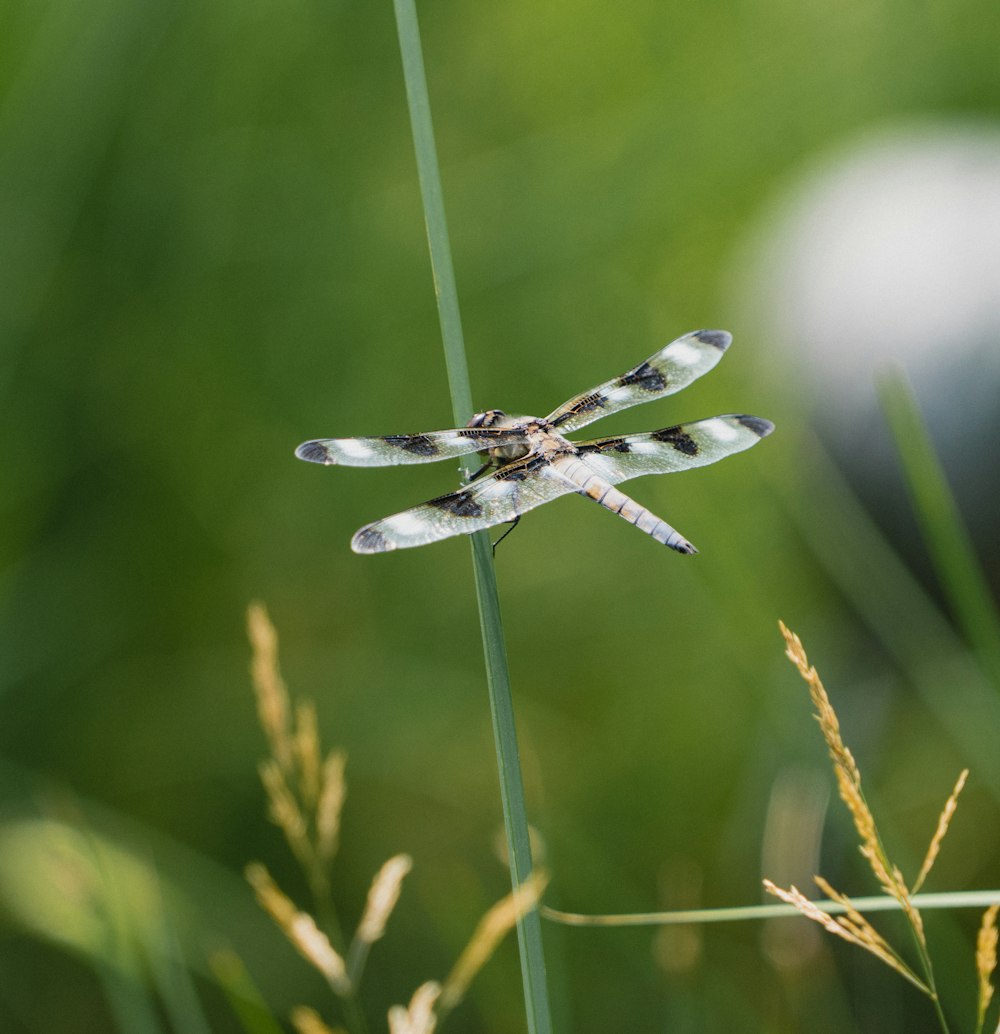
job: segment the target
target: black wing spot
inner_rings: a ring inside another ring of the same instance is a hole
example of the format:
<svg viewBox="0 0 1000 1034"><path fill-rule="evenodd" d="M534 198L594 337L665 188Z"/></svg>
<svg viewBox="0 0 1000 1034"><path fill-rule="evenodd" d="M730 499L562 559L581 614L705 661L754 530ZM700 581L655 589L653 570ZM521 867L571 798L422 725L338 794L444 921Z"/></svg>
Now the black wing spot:
<svg viewBox="0 0 1000 1034"><path fill-rule="evenodd" d="M732 341L732 336L728 331L712 330L701 330L694 333L694 337L703 343L711 345L723 352L728 348Z"/></svg>
<svg viewBox="0 0 1000 1034"><path fill-rule="evenodd" d="M371 526L360 529L354 536L352 546L355 552L366 553L384 552L395 548L377 528Z"/></svg>
<svg viewBox="0 0 1000 1034"><path fill-rule="evenodd" d="M295 457L306 461L328 465L333 465L335 461L330 456L325 446L318 441L308 441L298 446L295 451Z"/></svg>
<svg viewBox="0 0 1000 1034"><path fill-rule="evenodd" d="M470 518L482 516L483 512L482 506L478 503L470 492L462 491L431 500L429 504L456 516Z"/></svg>
<svg viewBox="0 0 1000 1034"><path fill-rule="evenodd" d="M683 454L691 456L697 455L699 451L699 446L692 437L679 426L654 431L651 437L655 441L667 444Z"/></svg>
<svg viewBox="0 0 1000 1034"><path fill-rule="evenodd" d="M770 421L763 418L747 415L737 415L735 418L739 423L750 430L761 438L765 437L771 433L774 429L774 424Z"/></svg>
<svg viewBox="0 0 1000 1034"><path fill-rule="evenodd" d="M434 442L425 435L399 435L397 436L384 436L381 440L387 444L401 449L412 454L428 456L437 454L438 449Z"/></svg>
<svg viewBox="0 0 1000 1034"><path fill-rule="evenodd" d="M652 366L648 362L644 362L621 377L618 384L623 387L638 387L643 390L651 392L660 392L666 388L667 382L663 373Z"/></svg>

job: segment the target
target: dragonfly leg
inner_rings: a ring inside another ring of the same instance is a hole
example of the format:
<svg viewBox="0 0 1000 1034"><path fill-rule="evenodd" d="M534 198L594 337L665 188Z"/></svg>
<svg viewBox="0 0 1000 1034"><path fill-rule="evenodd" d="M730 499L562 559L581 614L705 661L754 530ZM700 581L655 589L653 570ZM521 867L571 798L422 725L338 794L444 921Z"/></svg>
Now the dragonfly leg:
<svg viewBox="0 0 1000 1034"><path fill-rule="evenodd" d="M511 526L491 545L494 557L499 544L512 532L519 522L522 516L519 513L512 521L508 522Z"/></svg>
<svg viewBox="0 0 1000 1034"><path fill-rule="evenodd" d="M464 480L464 483L468 484L474 481L494 466L493 461L488 461L474 472L466 476Z"/></svg>

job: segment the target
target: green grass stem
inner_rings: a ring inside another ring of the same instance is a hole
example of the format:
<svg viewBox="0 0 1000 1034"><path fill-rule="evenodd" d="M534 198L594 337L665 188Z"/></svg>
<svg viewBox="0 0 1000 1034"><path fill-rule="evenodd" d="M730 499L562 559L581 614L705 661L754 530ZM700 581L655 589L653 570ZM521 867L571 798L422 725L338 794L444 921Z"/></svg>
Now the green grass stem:
<svg viewBox="0 0 1000 1034"><path fill-rule="evenodd" d="M878 384L881 403L895 441L918 520L940 583L961 630L996 687L1000 690L1000 620L995 603L911 389L903 372L896 368L880 377Z"/></svg>
<svg viewBox="0 0 1000 1034"><path fill-rule="evenodd" d="M817 437L803 424L794 430L796 453L788 459L796 471L795 478L761 465L761 473L783 505L784 511L817 561L880 642L957 745L967 763L976 771L985 790L1000 801L1000 756L993 731L1000 726L1000 702L982 667L973 660L966 646L872 520ZM817 520L817 513L836 514L836 520Z"/></svg>
<svg viewBox="0 0 1000 1034"><path fill-rule="evenodd" d="M454 417L458 426L464 426L474 412L448 232L421 45L414 0L394 0L406 89L434 283Z"/></svg>
<svg viewBox="0 0 1000 1034"><path fill-rule="evenodd" d="M238 955L229 949L219 949L209 959L213 974L245 1034L283 1034L283 1028L272 1016L262 995Z"/></svg>
<svg viewBox="0 0 1000 1034"><path fill-rule="evenodd" d="M781 903L759 905L709 908L693 910L615 914L595 914L567 912L543 906L542 912L546 919L568 926L652 926L698 924L781 918L802 918L802 913L792 905ZM911 901L919 910L969 908L983 908L1000 903L1000 889L933 893L912 895ZM902 911L898 900L883 894L851 898L852 907L862 913ZM846 914L847 908L838 902L826 899L817 899L813 902L830 915Z"/></svg>
<svg viewBox="0 0 1000 1034"><path fill-rule="evenodd" d="M100 840L88 826L81 829L90 850L89 859L99 874L101 892L97 902L98 913L103 926L104 939L103 950L95 956L95 970L101 983L108 1009L118 1030L132 1034L163 1034L164 1028L153 990L141 976L146 960L142 957L138 921L133 916L129 901L108 854Z"/></svg>
<svg viewBox="0 0 1000 1034"><path fill-rule="evenodd" d="M182 1031L186 1034L212 1034L211 1027L201 1003L191 971L183 956L181 944L172 927L166 908L161 907L159 923L145 926L143 932L147 942L144 953L152 980L171 1030Z"/></svg>
<svg viewBox="0 0 1000 1034"><path fill-rule="evenodd" d="M472 399L426 81L414 0L394 0L403 66L452 404L456 424L464 425L473 414ZM478 601L512 883L515 889L528 877L532 867L527 816L519 758L509 672L491 547L487 532L479 532L472 536L472 552ZM535 910L524 917L517 926L528 1027L530 1034L550 1034L551 1024L539 912Z"/></svg>

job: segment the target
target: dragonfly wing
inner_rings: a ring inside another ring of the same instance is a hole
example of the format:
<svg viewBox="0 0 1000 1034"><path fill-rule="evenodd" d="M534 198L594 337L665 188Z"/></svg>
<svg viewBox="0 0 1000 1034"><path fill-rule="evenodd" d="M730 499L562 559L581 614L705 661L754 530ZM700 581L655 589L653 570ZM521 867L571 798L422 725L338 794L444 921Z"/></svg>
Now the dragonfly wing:
<svg viewBox="0 0 1000 1034"><path fill-rule="evenodd" d="M716 330L699 330L678 338L623 375L570 399L546 418L562 435L571 432L612 413L677 392L710 370L719 362L732 340L729 332Z"/></svg>
<svg viewBox="0 0 1000 1034"><path fill-rule="evenodd" d="M300 459L325 465L380 466L432 462L461 456L472 452L525 442L524 434L518 428L491 428L467 427L408 435L338 438L306 441L295 450L295 455Z"/></svg>
<svg viewBox="0 0 1000 1034"><path fill-rule="evenodd" d="M525 512L562 495L578 491L577 484L555 471L545 458L535 455L506 465L496 472L461 490L429 501L361 528L352 539L352 549L358 553L373 553L418 546L460 534L468 534L514 519Z"/></svg>
<svg viewBox="0 0 1000 1034"><path fill-rule="evenodd" d="M728 456L748 449L773 431L774 426L769 420L747 415L724 415L646 433L598 439L577 444L580 460L613 485L643 475L668 473L708 465Z"/></svg>

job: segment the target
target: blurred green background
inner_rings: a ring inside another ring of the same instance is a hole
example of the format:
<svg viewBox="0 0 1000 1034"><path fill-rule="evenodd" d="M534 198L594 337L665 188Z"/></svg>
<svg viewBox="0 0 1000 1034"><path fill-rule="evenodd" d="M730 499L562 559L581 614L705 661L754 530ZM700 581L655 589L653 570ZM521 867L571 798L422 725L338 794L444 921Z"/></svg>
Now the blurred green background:
<svg viewBox="0 0 1000 1034"><path fill-rule="evenodd" d="M265 811L255 766L265 750L250 691L243 613L251 598L265 601L280 632L283 670L295 693L316 699L324 742L347 750L349 794L333 886L345 925L355 923L374 870L399 850L416 862L386 936L374 949L362 995L371 1031L424 980L444 977L483 912L510 887L492 848L501 817L467 541L379 557L355 557L347 545L356 527L454 487L454 467L326 471L292 459L304 438L424 431L452 423L391 5L307 0L15 0L0 7L0 470L4 552L0 753L0 1030L242 1031L204 962L214 949L233 947L281 1023L300 1001L338 1021L337 1004L254 904L241 868L259 858L298 902L308 903L302 879ZM476 407L542 414L695 327L728 327L736 340L719 370L678 397L604 422L594 434L651 429L722 412L755 412L779 427L757 450L696 474L639 481L632 494L692 538L702 555L683 559L572 497L534 511L498 551L497 562L532 820L545 843L553 906L590 913L757 903L762 875L805 887L816 868L849 894L873 892L833 790L804 687L784 658L777 618L799 632L828 685L892 850L912 876L960 767L973 772L929 890L997 886L1000 796L996 682L953 624L918 533L884 421L816 372L880 353L827 317L831 349L796 324L797 298L767 242L774 227L795 217L811 240L809 206L787 215L814 176L882 127L960 125L988 139L1000 117L1000 13L994 1L794 3L433 3L419 7ZM559 1031L934 1031L930 1006L893 973L793 921L707 927L688 935L544 927ZM917 391L927 413L959 411L965 437L938 439L946 471L961 461L960 496L994 585L1000 572L989 439L998 391L977 410L933 372ZM501 1034L524 1029L514 939L508 941L444 1029ZM954 1029L972 1029L976 914L928 917ZM930 350L955 370L974 337L974 376L994 388L1000 320L965 318L943 300L959 336ZM973 265L996 295L996 265Z"/></svg>

